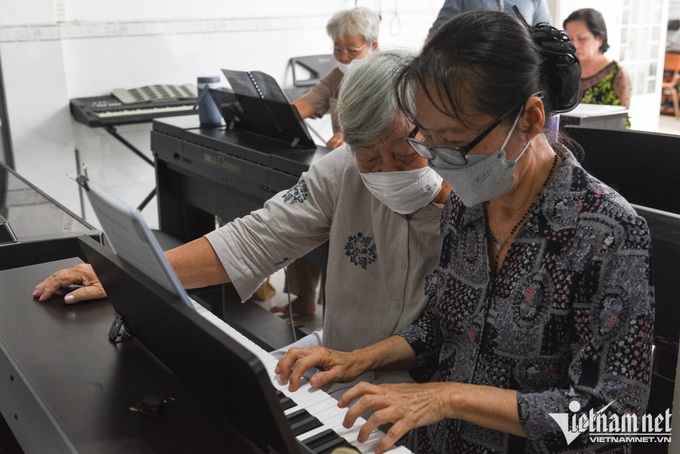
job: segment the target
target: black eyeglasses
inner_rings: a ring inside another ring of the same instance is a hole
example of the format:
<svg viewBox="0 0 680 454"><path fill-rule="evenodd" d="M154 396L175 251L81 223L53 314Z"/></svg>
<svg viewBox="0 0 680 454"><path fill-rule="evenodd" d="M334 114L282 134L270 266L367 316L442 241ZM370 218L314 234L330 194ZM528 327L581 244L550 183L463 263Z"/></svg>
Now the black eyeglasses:
<svg viewBox="0 0 680 454"><path fill-rule="evenodd" d="M468 162L466 155L507 117L512 113L517 111L517 109L512 109L493 122L491 125L465 146L459 147L442 146L436 145L431 146L414 139L420 129L417 126L409 133L405 139L417 154L429 160L433 160L435 156L439 156L445 162L452 165L466 165Z"/></svg>

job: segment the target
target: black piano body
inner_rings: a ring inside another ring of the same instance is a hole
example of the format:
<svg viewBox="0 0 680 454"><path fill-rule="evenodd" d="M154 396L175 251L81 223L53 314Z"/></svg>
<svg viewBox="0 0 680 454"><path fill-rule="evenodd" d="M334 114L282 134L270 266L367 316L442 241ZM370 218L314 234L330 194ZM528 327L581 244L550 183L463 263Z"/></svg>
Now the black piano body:
<svg viewBox="0 0 680 454"><path fill-rule="evenodd" d="M159 222L161 230L183 241L190 241L215 228L215 215L226 221L230 221L262 207L264 203L276 193L294 186L312 162L331 151L325 147L294 147L274 139L242 130L230 130L226 126L212 127L200 127L197 117L190 116L154 120L151 135L151 148L155 159L158 194Z"/></svg>

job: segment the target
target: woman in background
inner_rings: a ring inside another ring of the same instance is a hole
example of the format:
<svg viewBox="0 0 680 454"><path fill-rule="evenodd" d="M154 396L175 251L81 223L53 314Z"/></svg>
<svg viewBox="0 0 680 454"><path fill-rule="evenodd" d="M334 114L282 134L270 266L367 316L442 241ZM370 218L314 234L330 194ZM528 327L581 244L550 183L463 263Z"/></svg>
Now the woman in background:
<svg viewBox="0 0 680 454"><path fill-rule="evenodd" d="M572 12L563 23L564 28L576 49L576 55L580 60L582 68L581 84L583 89L582 103L622 106L629 109L631 94L631 85L628 75L618 63L605 55L609 48L606 25L601 13L591 8L584 8ZM626 126L630 127L630 120L626 118Z"/></svg>

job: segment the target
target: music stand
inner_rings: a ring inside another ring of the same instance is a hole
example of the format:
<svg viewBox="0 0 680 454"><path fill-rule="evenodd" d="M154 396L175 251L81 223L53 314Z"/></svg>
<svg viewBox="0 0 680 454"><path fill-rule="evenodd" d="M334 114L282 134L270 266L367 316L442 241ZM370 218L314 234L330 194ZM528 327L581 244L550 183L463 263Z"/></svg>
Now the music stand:
<svg viewBox="0 0 680 454"><path fill-rule="evenodd" d="M223 115L229 127L235 127L279 141L286 143L292 148L310 149L316 146L305 124L296 108L292 105L274 78L262 72L256 71L237 71L222 69L230 84L236 101L233 106L229 117ZM233 113L237 121L231 121Z"/></svg>
<svg viewBox="0 0 680 454"><path fill-rule="evenodd" d="M161 286L121 259L110 250L86 236L79 239L85 255L105 287L110 300L116 312L124 322L128 332L176 375L190 391L223 418L253 446L253 452L274 453L295 453L301 450L285 418L278 398L262 363L254 354L226 335L202 316L179 301L179 297Z"/></svg>

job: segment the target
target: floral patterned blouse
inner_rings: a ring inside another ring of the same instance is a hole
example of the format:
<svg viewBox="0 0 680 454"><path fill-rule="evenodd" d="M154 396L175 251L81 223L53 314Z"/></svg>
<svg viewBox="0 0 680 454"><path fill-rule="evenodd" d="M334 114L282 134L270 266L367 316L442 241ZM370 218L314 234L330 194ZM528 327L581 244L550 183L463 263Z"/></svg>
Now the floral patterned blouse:
<svg viewBox="0 0 680 454"><path fill-rule="evenodd" d="M411 371L417 381L429 380L436 371L440 380L485 385L518 391L517 404L526 439L451 418L410 432L407 445L417 453L518 452L593 452L607 448L614 452L628 452L629 446L590 445L587 433L568 444L560 428L548 413L570 413L570 402L578 401L581 413L599 409L612 402L608 412L644 414L649 394L654 313L653 287L651 281L651 240L647 224L619 194L587 173L568 150L557 143L554 147L564 159L514 240L498 273L491 271L486 233L486 219L482 204L467 209L454 194L446 204L441 225L443 242L439 266L427 284L432 300L421 317L399 334L414 348L423 368Z"/></svg>
<svg viewBox="0 0 680 454"><path fill-rule="evenodd" d="M629 107L632 87L627 74L616 61L612 61L611 63L597 73L587 78L581 79L581 84L583 92L581 103L590 104L609 105ZM630 128L630 122L629 117L626 117L625 126Z"/></svg>

